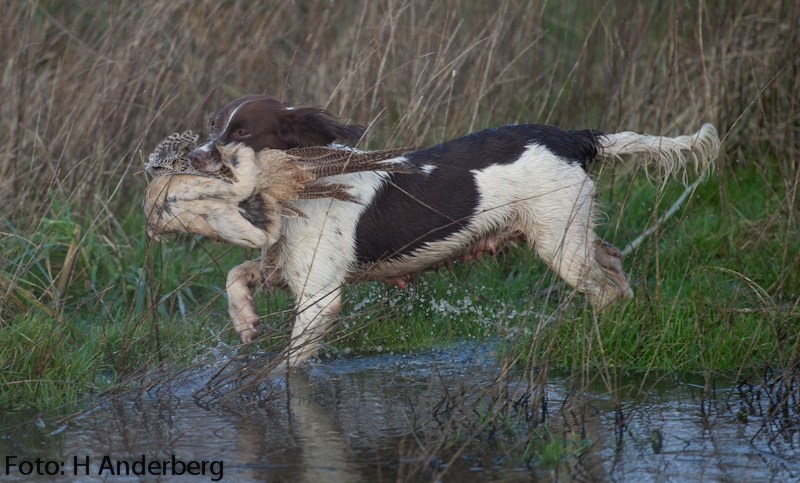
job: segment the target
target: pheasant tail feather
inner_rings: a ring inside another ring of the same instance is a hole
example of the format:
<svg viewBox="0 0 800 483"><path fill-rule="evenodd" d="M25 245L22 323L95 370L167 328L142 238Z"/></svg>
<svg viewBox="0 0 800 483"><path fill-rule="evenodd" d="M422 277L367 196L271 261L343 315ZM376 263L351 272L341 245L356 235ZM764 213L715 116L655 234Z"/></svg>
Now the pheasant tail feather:
<svg viewBox="0 0 800 483"><path fill-rule="evenodd" d="M288 149L287 154L298 157L300 163L309 171L319 178L350 173L368 171L378 171L413 174L419 172L418 168L405 161L385 162L400 157L409 152L416 150L418 148L402 148L378 151L361 152L338 148L320 147Z"/></svg>

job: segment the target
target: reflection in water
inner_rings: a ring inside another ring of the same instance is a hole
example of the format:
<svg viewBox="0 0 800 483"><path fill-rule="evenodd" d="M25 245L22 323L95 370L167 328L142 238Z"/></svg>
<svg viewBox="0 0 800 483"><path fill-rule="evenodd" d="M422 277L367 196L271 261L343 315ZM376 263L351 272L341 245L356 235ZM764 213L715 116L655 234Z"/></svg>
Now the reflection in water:
<svg viewBox="0 0 800 483"><path fill-rule="evenodd" d="M331 361L264 382L258 394L242 395L237 405L218 406L197 395L214 373L197 369L160 380L144 393L109 402L64 424L33 423L5 432L0 439L2 462L10 455L18 461L40 459L64 462L65 474L46 478L50 481L73 481L73 460L91 458L90 476L81 475L81 481L139 481L139 476L97 476L104 455L114 460L169 460L174 456L184 462L223 461L225 481L369 482L406 480L427 481L444 476L444 480L515 481L570 479L581 481L785 481L800 478L800 455L796 413L768 419L759 409L755 393L741 395L741 388L717 389L714 397L702 399L702 381L687 377L644 382L640 375L613 379L613 395L599 382L575 388L571 377L551 374L545 386L538 387L524 376L495 384L499 373L487 353L474 345L422 354L363 357ZM520 435L509 435L487 422L487 415L522 415L518 422L509 417L502 428L520 428ZM31 413L17 412L0 415L3 428L34 418ZM213 481L213 474L203 475L160 478L171 481ZM548 461L548 448L561 448L560 458ZM28 481L15 470L7 477L3 481ZM546 447L548 440L573 442Z"/></svg>

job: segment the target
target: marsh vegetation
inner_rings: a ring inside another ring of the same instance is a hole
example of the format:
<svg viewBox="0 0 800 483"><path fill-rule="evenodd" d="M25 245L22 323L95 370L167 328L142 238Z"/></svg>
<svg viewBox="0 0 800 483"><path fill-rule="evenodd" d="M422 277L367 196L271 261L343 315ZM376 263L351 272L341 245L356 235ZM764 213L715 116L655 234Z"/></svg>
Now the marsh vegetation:
<svg viewBox="0 0 800 483"><path fill-rule="evenodd" d="M447 459L489 441L528 464L579 454L593 435L567 432L551 417L541 418L548 378L554 370L567 385L563 412L586 391L603 387L611 403L644 399L659 381L691 375L703 401L718 384L771 402L759 410L765 425L779 417L786 431L795 431L800 411L800 56L800 3L787 1L677 2L433 2L308 0L292 2L10 2L0 22L0 314L0 408L46 410L44 419L161 385L172 374L227 359L226 369L207 377L219 384L199 396L206 406L247 404L266 384L247 376L248 364L285 344L292 302L281 292L260 294L264 333L252 347L240 347L228 323L223 293L226 271L254 253L194 237L159 243L146 238L140 198L147 181L142 170L146 155L167 135L188 129L203 132L207 115L242 94L267 92L291 104L320 105L370 129L362 148L431 145L481 128L519 122L547 123L573 129L630 130L671 136L695 131L703 122L714 122L724 140L715 171L664 224L655 223L686 189L678 183L654 184L642 170L607 164L593 167L606 217L597 233L621 248L655 224L655 231L624 260L637 298L595 315L582 298L560 285L531 251L510 245L495 257L445 272L424 274L408 293L373 283L351 288L337 329L326 341L322 357L415 352L470 339L490 345L503 374L477 394L448 400L403 448L420 460L421 475L432 457ZM524 409L508 397L509 380L524 381ZM643 377L622 395L619 382L633 373ZM545 457L551 447L569 450Z"/></svg>

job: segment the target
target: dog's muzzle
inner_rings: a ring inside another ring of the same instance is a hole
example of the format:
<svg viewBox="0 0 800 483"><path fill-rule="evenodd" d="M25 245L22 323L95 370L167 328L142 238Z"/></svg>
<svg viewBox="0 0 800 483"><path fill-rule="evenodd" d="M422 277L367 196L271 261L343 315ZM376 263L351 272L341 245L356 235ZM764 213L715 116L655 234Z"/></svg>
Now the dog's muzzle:
<svg viewBox="0 0 800 483"><path fill-rule="evenodd" d="M199 172L208 173L214 173L218 171L222 168L222 158L215 142L209 142L189 152L188 159L192 167Z"/></svg>

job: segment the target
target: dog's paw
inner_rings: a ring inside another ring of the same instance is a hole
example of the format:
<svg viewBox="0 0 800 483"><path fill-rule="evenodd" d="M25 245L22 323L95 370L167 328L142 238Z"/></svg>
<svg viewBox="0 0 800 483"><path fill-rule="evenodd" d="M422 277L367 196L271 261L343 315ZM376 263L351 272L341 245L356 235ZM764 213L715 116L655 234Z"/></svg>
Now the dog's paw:
<svg viewBox="0 0 800 483"><path fill-rule="evenodd" d="M248 291L239 298L233 299L229 296L229 312L235 329L242 343L248 344L254 341L258 334L258 328L260 317L256 309L252 299L252 295Z"/></svg>
<svg viewBox="0 0 800 483"><path fill-rule="evenodd" d="M251 343L257 338L258 332L257 323L249 323L248 325L241 329L237 327L237 332L241 342L245 344Z"/></svg>
<svg viewBox="0 0 800 483"><path fill-rule="evenodd" d="M243 308L243 309L234 320L236 330L241 342L245 344L252 343L258 335L259 316L252 303Z"/></svg>

